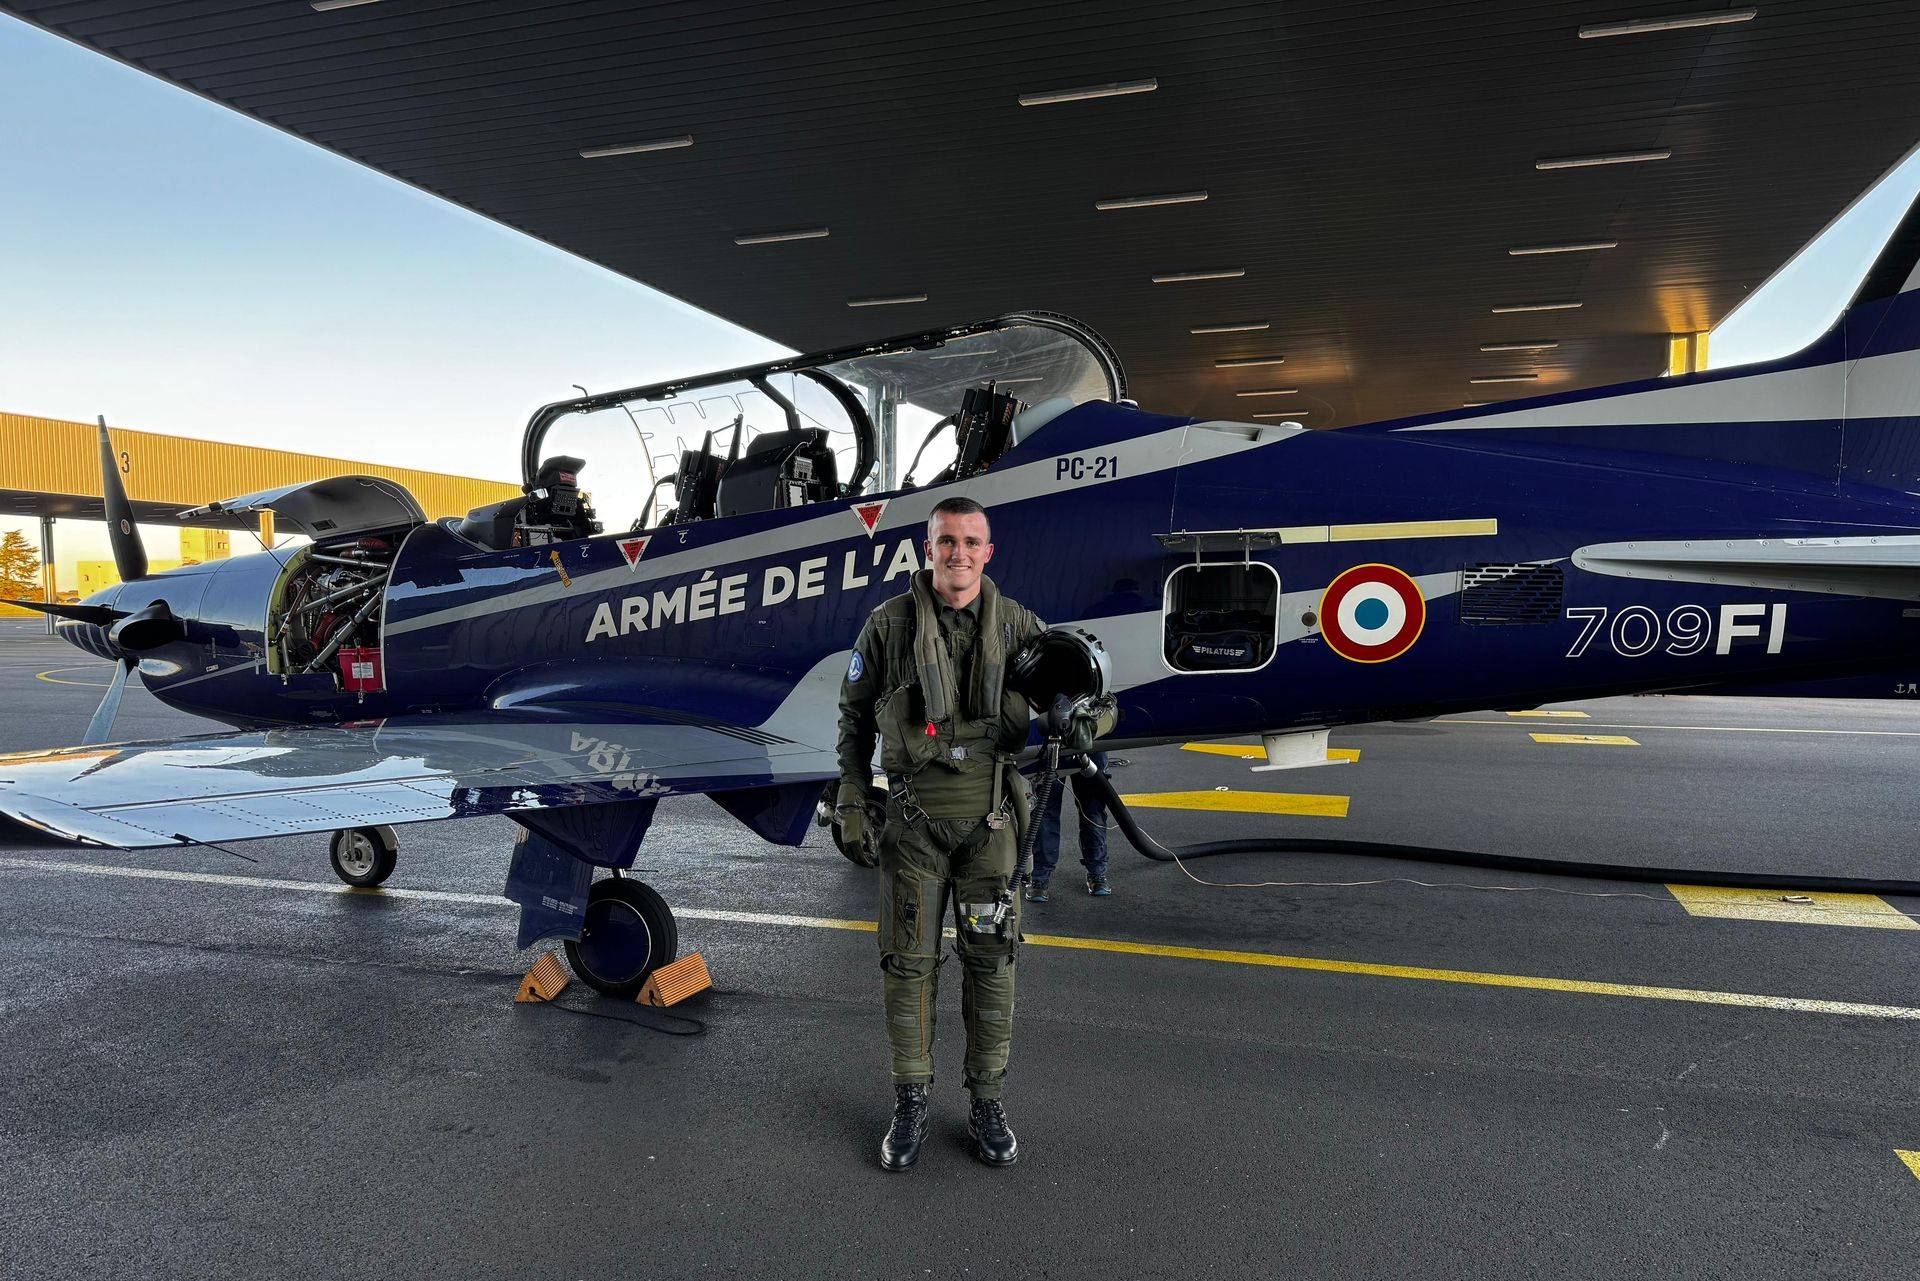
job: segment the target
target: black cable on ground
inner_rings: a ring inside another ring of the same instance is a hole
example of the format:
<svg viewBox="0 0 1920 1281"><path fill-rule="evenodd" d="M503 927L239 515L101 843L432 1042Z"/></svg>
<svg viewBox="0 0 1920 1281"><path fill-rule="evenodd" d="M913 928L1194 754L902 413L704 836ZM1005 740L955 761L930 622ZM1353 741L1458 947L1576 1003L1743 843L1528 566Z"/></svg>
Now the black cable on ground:
<svg viewBox="0 0 1920 1281"><path fill-rule="evenodd" d="M1229 854L1346 854L1512 872L1580 877L1638 883L1676 883L1709 887L1920 896L1920 882L1860 878L1655 867L1503 855L1393 843L1311 838L1263 838L1202 842L1170 849L1142 831L1109 778L1086 765L1081 768L1098 782L1118 827L1138 852L1156 862L1173 862Z"/></svg>
<svg viewBox="0 0 1920 1281"><path fill-rule="evenodd" d="M580 1008L555 1001L542 1001L535 1004L567 1013L630 1025L674 1036L687 1036L700 1035L708 1029L703 1021L679 1015L666 1014L646 1006L636 1004L632 1007L634 1012L643 1016L638 1018L625 1015Z"/></svg>

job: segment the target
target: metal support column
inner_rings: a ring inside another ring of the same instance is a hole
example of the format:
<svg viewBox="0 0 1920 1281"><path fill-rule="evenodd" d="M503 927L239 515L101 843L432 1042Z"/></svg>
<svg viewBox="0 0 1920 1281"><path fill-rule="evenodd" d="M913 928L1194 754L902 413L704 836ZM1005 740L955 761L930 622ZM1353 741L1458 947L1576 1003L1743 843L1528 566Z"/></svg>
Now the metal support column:
<svg viewBox="0 0 1920 1281"><path fill-rule="evenodd" d="M50 515L44 515L40 518L41 534L42 578L43 600L51 604L57 600L57 588L54 546L54 518ZM50 636L55 634L55 619L50 613L44 616L45 632Z"/></svg>
<svg viewBox="0 0 1920 1281"><path fill-rule="evenodd" d="M878 386L874 398L873 417L877 438L876 481L869 492L886 492L895 489L898 483L897 411L900 400L898 390L890 384L883 383Z"/></svg>

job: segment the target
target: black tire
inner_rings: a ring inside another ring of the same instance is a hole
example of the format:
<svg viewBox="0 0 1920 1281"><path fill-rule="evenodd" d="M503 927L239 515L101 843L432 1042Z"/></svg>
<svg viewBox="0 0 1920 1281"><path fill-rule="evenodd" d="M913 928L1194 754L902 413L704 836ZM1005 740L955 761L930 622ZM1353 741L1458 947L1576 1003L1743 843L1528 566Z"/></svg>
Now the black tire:
<svg viewBox="0 0 1920 1281"><path fill-rule="evenodd" d="M676 958L678 945L677 924L664 898L647 883L618 876L597 881L590 890L581 939L564 941L564 951L571 970L586 984L602 994L623 1000L635 997L652 971Z"/></svg>
<svg viewBox="0 0 1920 1281"><path fill-rule="evenodd" d="M398 843L392 827L383 825L339 830L333 833L329 846L330 862L336 876L349 885L365 888L380 885L390 877L396 867Z"/></svg>
<svg viewBox="0 0 1920 1281"><path fill-rule="evenodd" d="M864 849L852 850L843 842L838 824L831 825L829 829L836 849L851 862L858 866L871 869L877 867L879 833L885 821L885 806L887 794L882 788L869 788Z"/></svg>

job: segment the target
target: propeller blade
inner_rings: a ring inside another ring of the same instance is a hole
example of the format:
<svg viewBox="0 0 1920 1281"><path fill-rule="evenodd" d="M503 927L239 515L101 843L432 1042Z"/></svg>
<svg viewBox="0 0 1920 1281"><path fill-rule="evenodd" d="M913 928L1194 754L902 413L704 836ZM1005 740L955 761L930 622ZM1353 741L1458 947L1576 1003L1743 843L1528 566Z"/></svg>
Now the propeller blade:
<svg viewBox="0 0 1920 1281"><path fill-rule="evenodd" d="M0 599L0 604L20 606L64 619L104 626L111 624L123 616L121 611L101 606L27 600Z"/></svg>
<svg viewBox="0 0 1920 1281"><path fill-rule="evenodd" d="M82 741L84 746L107 741L113 727L128 678L135 664L135 660L128 659L116 664L114 676L88 726Z"/></svg>
<svg viewBox="0 0 1920 1281"><path fill-rule="evenodd" d="M102 415L98 420L102 478L104 514L116 569L123 582L132 582L147 577L149 562L135 524L133 511L122 482L107 426Z"/></svg>

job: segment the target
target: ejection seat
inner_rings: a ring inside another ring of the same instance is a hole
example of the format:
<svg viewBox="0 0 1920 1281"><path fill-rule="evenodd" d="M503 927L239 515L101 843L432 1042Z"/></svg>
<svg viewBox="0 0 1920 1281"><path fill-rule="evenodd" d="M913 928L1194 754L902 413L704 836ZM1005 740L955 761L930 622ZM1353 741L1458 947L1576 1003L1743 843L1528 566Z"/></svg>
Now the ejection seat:
<svg viewBox="0 0 1920 1281"><path fill-rule="evenodd" d="M815 428L767 432L749 441L745 454L728 466L720 478L716 502L717 514L722 517L799 506L833 497L837 490L837 461L825 430Z"/></svg>
<svg viewBox="0 0 1920 1281"><path fill-rule="evenodd" d="M557 455L544 461L523 495L473 509L455 528L455 532L474 543L496 551L516 546L516 532L524 528L544 531L554 540L585 538L601 531L591 508L582 500L577 487L577 473L585 466L584 459Z"/></svg>

